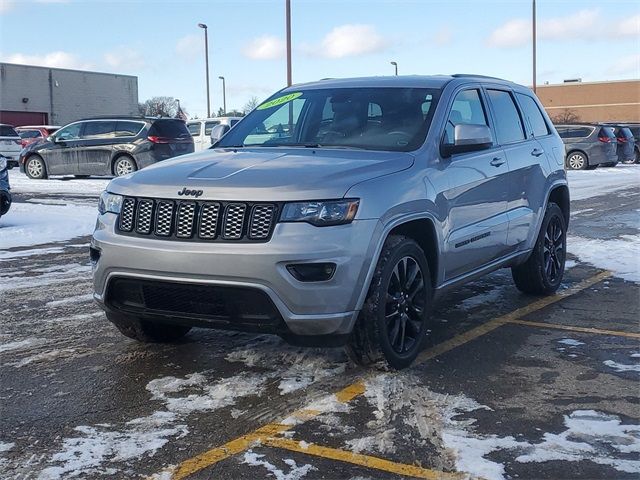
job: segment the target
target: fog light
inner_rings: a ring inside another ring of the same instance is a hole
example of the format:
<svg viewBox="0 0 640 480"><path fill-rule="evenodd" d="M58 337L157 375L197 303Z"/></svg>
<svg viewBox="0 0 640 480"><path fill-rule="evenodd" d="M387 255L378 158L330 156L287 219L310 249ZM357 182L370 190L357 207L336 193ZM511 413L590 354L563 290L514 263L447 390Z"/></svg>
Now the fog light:
<svg viewBox="0 0 640 480"><path fill-rule="evenodd" d="M99 249L92 247L89 248L90 258L93 265L96 265L99 260L101 253Z"/></svg>
<svg viewBox="0 0 640 480"><path fill-rule="evenodd" d="M286 267L290 274L297 280L303 282L317 282L330 280L334 275L336 268L336 263L308 263L306 264L291 264Z"/></svg>

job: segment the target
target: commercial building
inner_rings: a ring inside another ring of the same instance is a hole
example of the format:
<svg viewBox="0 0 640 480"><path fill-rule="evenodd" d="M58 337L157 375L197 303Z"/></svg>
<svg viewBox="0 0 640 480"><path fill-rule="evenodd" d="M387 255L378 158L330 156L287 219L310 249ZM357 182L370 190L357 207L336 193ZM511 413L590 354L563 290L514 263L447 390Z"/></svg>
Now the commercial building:
<svg viewBox="0 0 640 480"><path fill-rule="evenodd" d="M599 121L614 122L640 122L640 80L622 80L618 81L588 82L570 81L562 84L546 85L538 85L536 93L549 115L556 123L573 122L595 122Z"/></svg>
<svg viewBox="0 0 640 480"><path fill-rule="evenodd" d="M62 125L81 118L108 115L136 115L138 111L138 79L134 76L106 73L0 63L0 123L6 123L18 126L22 125L45 124Z"/></svg>

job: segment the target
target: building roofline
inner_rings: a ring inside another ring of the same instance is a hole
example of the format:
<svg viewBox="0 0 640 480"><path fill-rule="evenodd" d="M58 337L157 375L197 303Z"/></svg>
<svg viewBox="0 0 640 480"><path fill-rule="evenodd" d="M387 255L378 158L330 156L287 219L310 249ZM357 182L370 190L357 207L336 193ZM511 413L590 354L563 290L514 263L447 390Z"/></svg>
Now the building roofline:
<svg viewBox="0 0 640 480"><path fill-rule="evenodd" d="M117 76L133 78L138 79L138 76L111 72L94 71L88 70L71 69L67 68L51 67L35 65L21 64L4 62L0 62L0 65L6 65L18 67L35 68L39 69L54 70L67 71L72 72L92 74L105 75Z"/></svg>
<svg viewBox="0 0 640 480"><path fill-rule="evenodd" d="M568 86L583 85L603 84L620 83L625 83L640 82L640 79L624 79L622 80L606 80L600 81L582 82L584 81L576 82L568 82L549 84L537 84L537 88Z"/></svg>

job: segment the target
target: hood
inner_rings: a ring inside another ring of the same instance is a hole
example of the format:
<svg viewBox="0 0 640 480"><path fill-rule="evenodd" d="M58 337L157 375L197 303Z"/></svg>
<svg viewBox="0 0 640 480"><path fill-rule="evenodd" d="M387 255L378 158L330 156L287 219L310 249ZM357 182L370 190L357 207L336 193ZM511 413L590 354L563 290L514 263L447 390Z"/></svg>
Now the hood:
<svg viewBox="0 0 640 480"><path fill-rule="evenodd" d="M337 149L268 148L264 147L251 149L212 149L164 161L129 175L112 180L108 187L110 192L125 195L185 199L177 194L184 189L203 190L198 200L247 201L284 201L341 198L354 185L363 181L407 169L413 164L414 158L409 153Z"/></svg>

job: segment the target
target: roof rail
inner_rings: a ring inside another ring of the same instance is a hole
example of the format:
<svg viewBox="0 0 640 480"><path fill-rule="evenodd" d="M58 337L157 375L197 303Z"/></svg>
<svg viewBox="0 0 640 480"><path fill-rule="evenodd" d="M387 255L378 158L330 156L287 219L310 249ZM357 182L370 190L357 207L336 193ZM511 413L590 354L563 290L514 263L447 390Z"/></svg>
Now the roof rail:
<svg viewBox="0 0 640 480"><path fill-rule="evenodd" d="M464 74L456 73L458 74L453 74L450 76L457 78L480 78L496 80L505 81L509 81L498 77L476 74Z"/></svg>

